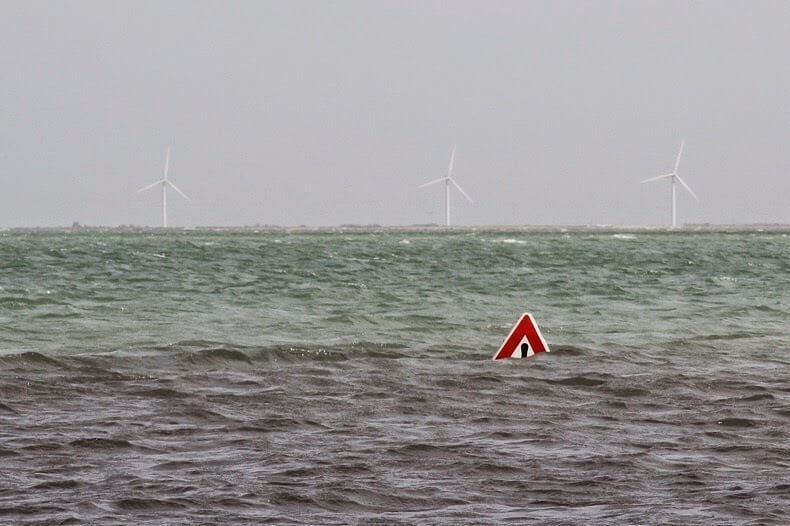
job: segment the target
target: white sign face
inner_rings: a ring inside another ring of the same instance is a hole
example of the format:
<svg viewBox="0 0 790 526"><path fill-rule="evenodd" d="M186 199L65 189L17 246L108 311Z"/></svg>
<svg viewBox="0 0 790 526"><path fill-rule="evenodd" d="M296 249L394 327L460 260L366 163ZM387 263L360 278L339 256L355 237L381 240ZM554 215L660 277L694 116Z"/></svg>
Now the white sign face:
<svg viewBox="0 0 790 526"><path fill-rule="evenodd" d="M535 354L532 348L529 344L529 342L526 336L523 336L516 348L511 355L511 358L524 358L532 356Z"/></svg>

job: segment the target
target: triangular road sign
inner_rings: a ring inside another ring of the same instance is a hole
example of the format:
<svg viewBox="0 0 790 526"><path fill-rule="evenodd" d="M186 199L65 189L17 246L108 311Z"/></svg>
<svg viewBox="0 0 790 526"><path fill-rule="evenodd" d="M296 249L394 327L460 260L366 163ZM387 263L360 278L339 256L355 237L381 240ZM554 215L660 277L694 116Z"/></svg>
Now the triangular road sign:
<svg viewBox="0 0 790 526"><path fill-rule="evenodd" d="M532 315L528 313L524 313L520 319L515 325L499 349L493 357L493 360L508 358L525 358L541 352L549 352L549 348L540 332L536 323Z"/></svg>

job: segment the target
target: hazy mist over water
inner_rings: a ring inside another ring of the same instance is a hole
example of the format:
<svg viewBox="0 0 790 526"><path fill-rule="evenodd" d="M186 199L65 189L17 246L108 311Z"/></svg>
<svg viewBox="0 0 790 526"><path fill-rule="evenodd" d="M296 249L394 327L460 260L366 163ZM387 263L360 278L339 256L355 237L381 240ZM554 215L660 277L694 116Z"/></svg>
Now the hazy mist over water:
<svg viewBox="0 0 790 526"><path fill-rule="evenodd" d="M7 0L0 5L0 182L0 226L160 225L160 195L136 191L162 176L166 147L172 147L170 177L192 200L169 193L170 225L410 225L443 222L443 188L417 186L446 174L451 148L457 144L455 175L474 203L452 194L455 225L668 224L671 191L666 181L642 186L638 181L671 171L681 139L687 140L679 172L701 200L678 190L679 223L790 223L789 107L790 67L781 50L790 47L788 2L684 1L519 2L433 1L371 2L175 1L163 2L111 1L36 2Z"/></svg>
<svg viewBox="0 0 790 526"><path fill-rule="evenodd" d="M524 524L785 524L790 491L789 241L787 231L712 232L461 230L337 230L332 231L202 232L0 232L0 520L16 524L416 524ZM552 350L536 359L490 361L494 352L524 310L534 313Z"/></svg>

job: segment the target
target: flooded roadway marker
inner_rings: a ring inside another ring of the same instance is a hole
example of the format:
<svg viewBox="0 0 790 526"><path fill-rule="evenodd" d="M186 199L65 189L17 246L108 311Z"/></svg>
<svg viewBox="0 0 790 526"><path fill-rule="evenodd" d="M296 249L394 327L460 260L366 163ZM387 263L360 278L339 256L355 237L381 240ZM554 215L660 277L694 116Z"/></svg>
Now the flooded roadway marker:
<svg viewBox="0 0 790 526"><path fill-rule="evenodd" d="M541 334L535 321L531 314L525 312L520 319L515 325L499 349L491 359L495 360L507 358L525 358L541 352L549 352L549 347Z"/></svg>

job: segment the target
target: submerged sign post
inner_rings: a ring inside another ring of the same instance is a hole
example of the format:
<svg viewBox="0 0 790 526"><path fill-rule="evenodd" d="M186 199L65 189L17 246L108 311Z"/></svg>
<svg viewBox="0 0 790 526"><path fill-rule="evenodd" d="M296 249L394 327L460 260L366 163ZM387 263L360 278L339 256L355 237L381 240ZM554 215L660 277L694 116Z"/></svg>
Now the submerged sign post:
<svg viewBox="0 0 790 526"><path fill-rule="evenodd" d="M493 360L508 358L525 358L541 352L549 352L549 347L541 334L535 321L531 314L525 312L520 319L515 325L499 349L493 357Z"/></svg>

